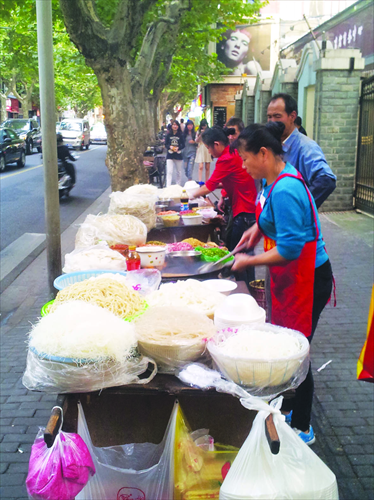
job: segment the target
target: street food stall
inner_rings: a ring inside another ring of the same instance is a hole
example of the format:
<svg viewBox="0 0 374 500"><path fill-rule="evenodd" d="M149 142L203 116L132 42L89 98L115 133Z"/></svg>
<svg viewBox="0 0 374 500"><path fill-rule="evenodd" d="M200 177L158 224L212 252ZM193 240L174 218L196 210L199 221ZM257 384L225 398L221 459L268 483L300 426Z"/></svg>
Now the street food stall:
<svg viewBox="0 0 374 500"><path fill-rule="evenodd" d="M262 412L264 417L260 426L270 455L278 455L283 437L277 434L283 423L278 406L266 403L282 393L287 397L305 376L309 365L309 344L300 333L264 323L266 313L248 293L245 283L219 277L221 266L204 273L204 264L220 261L228 267L234 259L215 237L214 229L223 223L218 219L205 217L199 210L165 214L156 211L157 197L152 189L134 186L125 196L114 196L108 214L89 217L78 230L75 250L65 257L65 274L56 279L55 285L59 292L42 310L42 316L30 332L29 349L23 383L29 389L56 394L57 400L38 445L52 451L64 432L78 434L84 441L88 455L92 457L91 474L75 492L76 498L182 500L221 498L221 486L236 470L234 466L249 438L254 420ZM40 492L33 452L27 485L30 492ZM245 489L245 496L223 493L227 499L252 498ZM141 264L141 269L126 270L127 260Z"/></svg>

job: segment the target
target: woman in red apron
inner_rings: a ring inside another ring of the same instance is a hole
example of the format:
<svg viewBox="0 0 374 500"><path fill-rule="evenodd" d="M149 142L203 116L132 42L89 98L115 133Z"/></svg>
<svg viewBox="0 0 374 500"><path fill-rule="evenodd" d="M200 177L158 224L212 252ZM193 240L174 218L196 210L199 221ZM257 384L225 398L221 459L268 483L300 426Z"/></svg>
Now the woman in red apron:
<svg viewBox="0 0 374 500"><path fill-rule="evenodd" d="M330 297L332 288L332 271L321 233L317 210L313 199L300 173L292 165L283 162L281 140L284 124L269 122L266 126L254 124L246 128L240 135L235 146L243 160L243 166L254 179L265 179L264 188L259 195L256 210L257 224L244 233L239 245L247 242L248 249L256 246L263 234L265 253L253 256L245 254L236 255L233 270L241 270L249 266L268 265L270 270L272 299L271 320L273 324L301 331L311 341L321 313ZM295 398L290 402L293 406L291 425L294 429L307 444L312 444L315 440L313 429L310 422L314 384L310 367L308 374L304 382L297 388ZM291 409L284 405L282 409L286 411Z"/></svg>

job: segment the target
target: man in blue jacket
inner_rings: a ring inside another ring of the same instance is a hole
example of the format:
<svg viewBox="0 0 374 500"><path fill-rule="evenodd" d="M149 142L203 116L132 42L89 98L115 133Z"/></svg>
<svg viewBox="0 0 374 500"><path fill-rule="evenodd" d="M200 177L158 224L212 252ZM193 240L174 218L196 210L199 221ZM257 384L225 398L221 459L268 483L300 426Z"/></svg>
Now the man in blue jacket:
<svg viewBox="0 0 374 500"><path fill-rule="evenodd" d="M302 175L315 201L318 209L322 204L334 190L336 186L336 177L329 166L321 149L315 141L300 133L295 125L295 120L298 115L297 103L293 97L284 93L280 93L274 95L270 101L267 111L268 121L279 121L285 124L284 133L282 137L284 154L283 159L295 167Z"/></svg>

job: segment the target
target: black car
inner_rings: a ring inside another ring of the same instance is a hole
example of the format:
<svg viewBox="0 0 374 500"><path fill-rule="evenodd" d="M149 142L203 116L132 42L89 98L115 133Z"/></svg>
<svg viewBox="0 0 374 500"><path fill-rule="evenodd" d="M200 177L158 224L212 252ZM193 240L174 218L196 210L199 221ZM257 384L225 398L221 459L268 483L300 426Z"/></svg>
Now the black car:
<svg viewBox="0 0 374 500"><path fill-rule="evenodd" d="M0 171L4 171L7 164L17 162L17 164L20 168L24 167L26 162L25 149L25 141L20 138L12 129L2 127L0 130Z"/></svg>
<svg viewBox="0 0 374 500"><path fill-rule="evenodd" d="M38 152L41 152L42 140L41 131L38 122L34 119L25 119L17 118L15 119L9 119L3 122L1 126L13 129L19 136L23 140L26 142L26 154L31 154L33 149L36 148Z"/></svg>

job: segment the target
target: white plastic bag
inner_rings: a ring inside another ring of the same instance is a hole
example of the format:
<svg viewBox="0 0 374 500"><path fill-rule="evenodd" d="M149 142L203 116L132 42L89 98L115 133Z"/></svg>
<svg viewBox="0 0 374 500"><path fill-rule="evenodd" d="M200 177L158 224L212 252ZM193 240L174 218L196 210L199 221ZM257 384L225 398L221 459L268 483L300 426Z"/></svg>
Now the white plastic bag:
<svg viewBox="0 0 374 500"><path fill-rule="evenodd" d="M264 500L275 499L320 500L338 500L339 497L335 475L286 423L279 410L283 398L277 398L268 409L261 409L255 419L248 437L239 452L221 486L219 500ZM265 433L265 420L271 411L280 441L280 450L278 455L272 455ZM255 409L264 408L265 403L261 402L257 405L257 398L242 398L241 403L249 409Z"/></svg>
<svg viewBox="0 0 374 500"><path fill-rule="evenodd" d="M76 497L77 500L131 500L172 500L174 487L173 480L174 448L176 421L179 403L175 403L163 440L160 444L144 443L127 444L120 446L105 447L101 448L93 446L82 407L78 404L78 432L85 441L90 452L96 469L96 474L85 487Z"/></svg>

